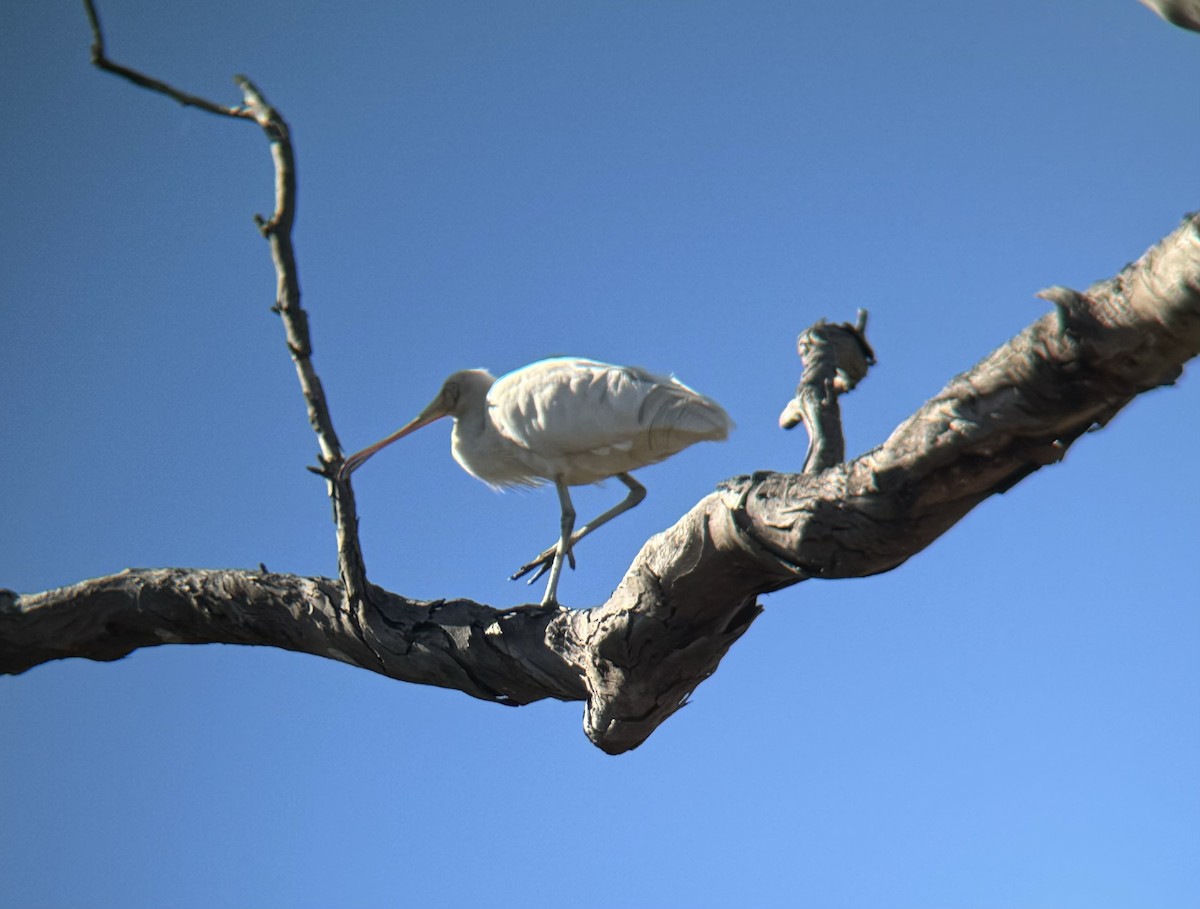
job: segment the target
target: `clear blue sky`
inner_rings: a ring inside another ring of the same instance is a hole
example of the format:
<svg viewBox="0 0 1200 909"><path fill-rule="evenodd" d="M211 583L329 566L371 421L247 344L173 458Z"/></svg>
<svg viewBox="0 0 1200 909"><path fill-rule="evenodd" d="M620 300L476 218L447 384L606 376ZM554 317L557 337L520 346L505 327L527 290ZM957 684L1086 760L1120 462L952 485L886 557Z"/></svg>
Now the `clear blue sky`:
<svg viewBox="0 0 1200 909"><path fill-rule="evenodd" d="M1149 395L1054 466L985 505L902 569L870 580L805 584L767 598L765 613L686 708L634 754L608 758L582 736L580 704L543 703L514 711L283 651L215 646L154 648L111 665L68 660L0 681L0 905L16 907L649 906L1188 908L1200 902L1200 602L1196 589L1200 388L1193 374ZM641 474L649 500L583 546L559 593L570 606L603 601L640 545L728 475L800 465L806 440L774 425L797 377L793 336L817 318L848 319L866 305L880 365L845 404L850 453L868 450L933 392L1046 310L1032 294L1050 283L1082 287L1119 269L1200 205L1200 36L1169 27L1132 0L805 3L779 2L134 3L102 2L112 56L193 91L235 103L232 73L247 72L293 124L302 187L296 241L319 367L344 444L355 449L398 427L459 367L508 368L561 352L668 370L724 403L740 426L728 444L700 446ZM10 3L0 15L0 164L4 173L0 281L0 585L31 592L134 566L257 567L313 575L336 571L325 487L305 470L316 450L272 305L274 274L250 216L271 206L269 154L256 128L183 109L89 68L87 23L76 2ZM454 465L442 425L388 450L357 475L364 544L373 580L412 597L466 596L503 606L539 596L505 578L557 533L553 493L493 494ZM612 484L576 497L584 515L621 495Z"/></svg>

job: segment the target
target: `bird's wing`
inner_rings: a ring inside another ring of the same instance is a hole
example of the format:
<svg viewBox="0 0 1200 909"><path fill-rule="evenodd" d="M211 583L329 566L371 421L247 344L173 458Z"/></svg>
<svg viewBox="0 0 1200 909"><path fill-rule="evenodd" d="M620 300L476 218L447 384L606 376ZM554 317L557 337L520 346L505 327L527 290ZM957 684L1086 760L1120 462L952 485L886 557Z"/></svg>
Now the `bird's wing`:
<svg viewBox="0 0 1200 909"><path fill-rule="evenodd" d="M618 366L590 360L559 358L535 363L499 378L488 394L489 417L502 435L516 444L549 458L587 453L630 452L631 462L625 470L660 460L699 440L726 438L732 424L724 410L713 401L670 377L658 376L640 368Z"/></svg>

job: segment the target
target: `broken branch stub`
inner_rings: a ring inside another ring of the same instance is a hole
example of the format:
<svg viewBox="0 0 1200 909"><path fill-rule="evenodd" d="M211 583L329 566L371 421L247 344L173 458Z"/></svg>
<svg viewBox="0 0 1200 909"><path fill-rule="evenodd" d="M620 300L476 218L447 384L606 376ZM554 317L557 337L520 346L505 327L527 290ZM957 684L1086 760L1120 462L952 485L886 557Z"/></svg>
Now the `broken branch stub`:
<svg viewBox="0 0 1200 909"><path fill-rule="evenodd" d="M859 309L856 324L817 322L797 337L797 351L803 365L795 396L785 407L779 418L780 428L790 430L802 422L808 431L811 441L801 473L814 473L841 463L846 457L838 397L852 390L866 375L870 366L875 364L875 355L865 336L867 311Z"/></svg>

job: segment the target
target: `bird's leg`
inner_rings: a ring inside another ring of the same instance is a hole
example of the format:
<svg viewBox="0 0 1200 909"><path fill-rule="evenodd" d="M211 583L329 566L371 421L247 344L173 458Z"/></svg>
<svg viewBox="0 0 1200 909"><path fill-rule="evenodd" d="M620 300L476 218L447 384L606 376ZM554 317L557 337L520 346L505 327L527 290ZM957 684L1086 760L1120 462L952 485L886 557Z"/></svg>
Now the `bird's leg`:
<svg viewBox="0 0 1200 909"><path fill-rule="evenodd" d="M573 554L573 547L580 540L602 525L639 504L646 496L646 488L626 472L614 475L630 490L627 497L615 506L586 524L571 535L568 545L568 551L572 553L572 567L574 567ZM522 566L511 576L510 580L516 580L537 569L527 583L533 583L551 568L561 543L561 539L555 545L545 550L534 559Z"/></svg>
<svg viewBox="0 0 1200 909"><path fill-rule="evenodd" d="M567 559L572 570L576 567L575 557L573 551L573 531L576 518L576 513L569 495L569 489L565 482L556 479L556 488L560 501L561 511L559 548L560 546L562 554Z"/></svg>
<svg viewBox="0 0 1200 909"><path fill-rule="evenodd" d="M560 539L554 551L549 578L541 606L546 607L557 607L556 593L564 559L568 560L573 570L575 566L575 559L571 548L573 531L576 514L571 501L567 484L559 477L555 482L561 506L561 530Z"/></svg>

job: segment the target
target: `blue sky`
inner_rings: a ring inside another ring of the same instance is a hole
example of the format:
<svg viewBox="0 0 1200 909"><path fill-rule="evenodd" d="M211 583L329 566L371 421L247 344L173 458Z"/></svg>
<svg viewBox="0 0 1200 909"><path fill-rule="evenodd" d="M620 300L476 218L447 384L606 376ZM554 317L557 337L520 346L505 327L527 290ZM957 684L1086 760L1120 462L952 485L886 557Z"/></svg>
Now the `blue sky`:
<svg viewBox="0 0 1200 909"><path fill-rule="evenodd" d="M110 665L63 661L0 682L0 904L25 907L464 906L1174 907L1195 905L1200 886L1200 607L1195 591L1199 388L1188 374L1174 387L1149 394L1050 468L981 507L909 565L875 579L804 584L765 599L766 612L684 709L634 754L608 758L582 736L580 704L541 703L514 711L292 653L220 646L155 648ZM603 602L637 549L727 475L800 466L805 440L774 425L797 377L794 335L819 317L843 320L865 305L880 365L844 405L850 453L866 451L943 384L1045 311L1033 293L1052 283L1081 287L1114 273L1198 207L1200 36L1168 27L1133 1L834 4L665 2L215 3L191 5L101 4L112 57L201 94L235 103L232 73L247 72L293 124L301 188L296 244L320 371L344 445L354 450L401 425L460 367L510 369L548 354L578 354L671 372L725 404L739 426L727 444L699 446L640 474L650 498L585 544L559 592L569 606ZM32 592L135 566L257 567L304 574L334 574L334 539L323 485L304 470L317 451L271 305L275 278L250 216L271 206L269 154L254 127L183 109L89 68L87 23L76 3L10 4L0 16L0 163L3 167L0 425L0 585ZM443 425L387 450L355 476L371 578L410 597L466 596L504 606L541 596L505 578L557 534L553 492L494 494L455 466ZM581 516L606 508L623 491L615 484L576 495Z"/></svg>

